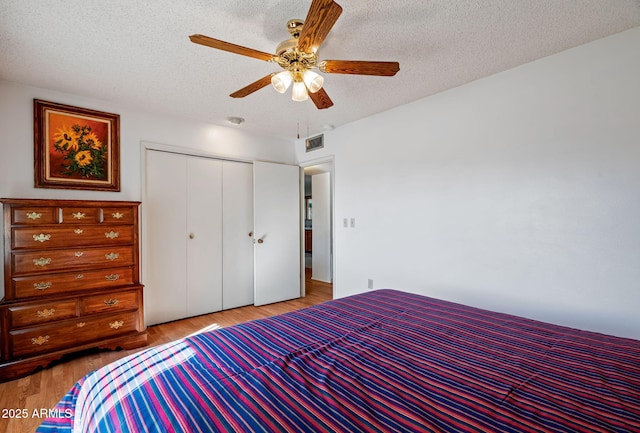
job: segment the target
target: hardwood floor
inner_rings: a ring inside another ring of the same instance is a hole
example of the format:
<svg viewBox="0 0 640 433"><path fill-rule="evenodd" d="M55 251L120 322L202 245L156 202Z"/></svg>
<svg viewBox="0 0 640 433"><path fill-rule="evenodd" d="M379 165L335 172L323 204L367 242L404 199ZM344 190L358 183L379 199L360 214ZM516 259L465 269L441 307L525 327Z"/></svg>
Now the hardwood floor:
<svg viewBox="0 0 640 433"><path fill-rule="evenodd" d="M49 367L24 378L0 384L0 432L15 433L33 432L39 426L43 419L38 416L41 412L53 408L64 395L81 377L94 370L123 357L143 349L116 351L96 351L74 355ZM184 337L207 328L215 329L296 310L332 299L332 284L310 280L307 272L306 287L306 297L258 307L248 306L195 317L159 325L147 327L149 346L153 346Z"/></svg>

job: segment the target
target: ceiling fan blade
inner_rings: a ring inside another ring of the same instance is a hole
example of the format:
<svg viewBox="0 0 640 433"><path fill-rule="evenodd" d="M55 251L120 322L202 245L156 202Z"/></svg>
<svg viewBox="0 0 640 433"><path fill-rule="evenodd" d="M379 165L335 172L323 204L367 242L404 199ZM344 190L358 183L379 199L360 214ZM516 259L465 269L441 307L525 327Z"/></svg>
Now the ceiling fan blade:
<svg viewBox="0 0 640 433"><path fill-rule="evenodd" d="M273 74L270 74L256 81L233 93L229 95L234 98L241 98L247 96L264 87L265 87L271 83L271 78Z"/></svg>
<svg viewBox="0 0 640 433"><path fill-rule="evenodd" d="M330 73L349 74L383 76L394 76L399 70L399 62L375 61L354 61L332 60L325 60L320 63L319 68L322 72Z"/></svg>
<svg viewBox="0 0 640 433"><path fill-rule="evenodd" d="M255 58L261 60L270 61L274 56L270 54L260 51L223 41L199 34L190 35L189 37L192 42L202 45L226 51L233 53Z"/></svg>
<svg viewBox="0 0 640 433"><path fill-rule="evenodd" d="M309 93L309 97L310 97L318 109L325 109L330 107L334 105L324 88L321 88L320 90L314 93Z"/></svg>
<svg viewBox="0 0 640 433"><path fill-rule="evenodd" d="M313 0L304 23L303 27L298 40L298 50L308 53L316 52L339 17L342 12L342 7L332 0Z"/></svg>

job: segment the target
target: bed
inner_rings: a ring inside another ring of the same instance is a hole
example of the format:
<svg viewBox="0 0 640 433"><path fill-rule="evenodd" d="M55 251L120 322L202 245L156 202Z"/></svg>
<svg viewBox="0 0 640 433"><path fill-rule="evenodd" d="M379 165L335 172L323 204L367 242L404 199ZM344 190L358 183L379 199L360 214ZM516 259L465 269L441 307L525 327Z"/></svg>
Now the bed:
<svg viewBox="0 0 640 433"><path fill-rule="evenodd" d="M320 304L298 311L199 334L139 352L86 375L67 393L37 432L200 432L223 431L262 432L288 431L335 432L379 431L486 432L565 432L640 431L640 341L572 329L393 290L377 290Z"/></svg>

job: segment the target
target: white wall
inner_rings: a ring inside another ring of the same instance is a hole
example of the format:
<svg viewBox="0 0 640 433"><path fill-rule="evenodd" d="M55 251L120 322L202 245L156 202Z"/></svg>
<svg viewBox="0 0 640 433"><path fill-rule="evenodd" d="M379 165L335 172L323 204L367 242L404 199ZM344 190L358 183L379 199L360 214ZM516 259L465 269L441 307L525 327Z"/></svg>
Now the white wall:
<svg viewBox="0 0 640 433"><path fill-rule="evenodd" d="M330 172L316 174L311 176L312 184L312 203L313 207L312 220L312 279L332 283L331 268L331 185Z"/></svg>
<svg viewBox="0 0 640 433"><path fill-rule="evenodd" d="M69 199L122 200L141 201L141 142L146 141L193 149L203 152L249 160L254 159L288 163L295 163L295 151L292 143L245 133L237 129L167 117L130 109L113 102L92 99L0 80L0 129L2 137L0 141L0 197ZM120 114L121 192L80 191L34 188L33 98ZM0 298L4 292L0 284ZM0 266L0 279L3 272Z"/></svg>
<svg viewBox="0 0 640 433"><path fill-rule="evenodd" d="M356 228L345 228L336 223L334 291L336 298L365 291L370 277L376 288L390 287L570 326L640 339L640 68L640 28L635 28L336 129L325 134L325 148L305 155L303 142L296 149L300 160L335 155L335 219L356 218Z"/></svg>

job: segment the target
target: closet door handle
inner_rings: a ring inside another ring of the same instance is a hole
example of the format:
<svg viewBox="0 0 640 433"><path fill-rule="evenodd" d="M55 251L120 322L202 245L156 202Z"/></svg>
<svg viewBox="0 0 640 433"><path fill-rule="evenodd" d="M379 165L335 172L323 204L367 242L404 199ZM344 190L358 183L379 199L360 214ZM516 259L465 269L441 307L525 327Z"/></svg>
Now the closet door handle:
<svg viewBox="0 0 640 433"><path fill-rule="evenodd" d="M253 237L253 231L250 231L248 235L249 237Z"/></svg>
<svg viewBox="0 0 640 433"><path fill-rule="evenodd" d="M190 233L189 235L189 239L194 239L195 237L194 233Z"/></svg>
<svg viewBox="0 0 640 433"><path fill-rule="evenodd" d="M264 243L264 240L261 238L257 240L257 243L260 244Z"/></svg>

